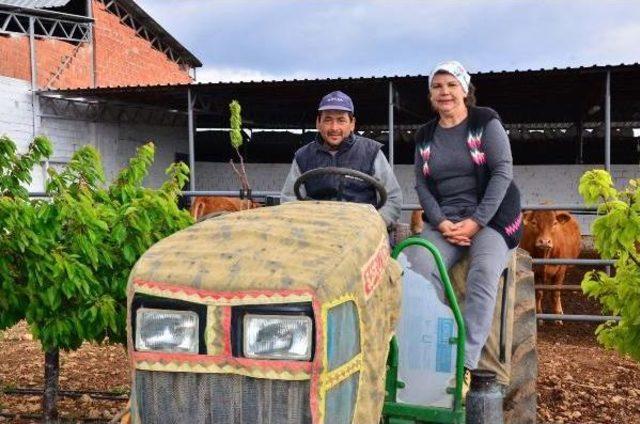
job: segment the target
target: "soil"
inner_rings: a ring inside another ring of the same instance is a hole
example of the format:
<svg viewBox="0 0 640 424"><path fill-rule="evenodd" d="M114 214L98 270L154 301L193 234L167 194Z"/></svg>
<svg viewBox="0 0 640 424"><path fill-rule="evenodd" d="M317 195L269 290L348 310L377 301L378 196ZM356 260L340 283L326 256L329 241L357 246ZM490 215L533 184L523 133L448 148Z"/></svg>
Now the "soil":
<svg viewBox="0 0 640 424"><path fill-rule="evenodd" d="M537 383L538 401L538 423L640 423L640 364L613 351L604 349L596 343L594 332L597 325L581 323L566 323L561 327L546 322L538 331L539 374Z"/></svg>
<svg viewBox="0 0 640 424"><path fill-rule="evenodd" d="M598 324L571 322L564 321L562 327L550 321L538 327L538 342L539 374L537 383L538 401L538 423L600 423L613 424L640 423L640 364L611 350L607 350L597 343L595 332ZM598 302L588 298L581 292L572 292L562 291L563 310L565 314L596 315L603 314ZM580 284L584 272L594 269L604 270L604 267L576 267L568 268L565 284ZM584 251L580 258L598 258L597 252ZM544 312L551 313L550 305L546 301L543 306Z"/></svg>
<svg viewBox="0 0 640 424"><path fill-rule="evenodd" d="M538 327L539 378L537 382L539 423L640 423L640 364L613 351L606 350L599 345L594 334L597 324L566 322L561 326L549 321ZM62 390L99 391L116 395L129 394L130 380L126 351L120 346L103 346L86 343L77 352L61 352L60 386ZM24 322L0 334L0 386L6 388L42 388L44 356L37 342L32 341ZM107 422L125 406L125 400L97 400L88 395L77 398L62 397L59 404L60 415L65 422L80 422L84 419ZM0 422L29 423L39 421L35 419L1 416L11 414L41 414L41 397L37 395L14 395L0 394ZM578 292L563 292L563 305L565 314L600 314L599 305ZM585 269L575 268L569 271L566 284L578 284ZM582 257L595 257L590 253L585 253Z"/></svg>
<svg viewBox="0 0 640 424"><path fill-rule="evenodd" d="M60 352L60 389L72 391L92 391L105 392L116 397L129 393L130 381L126 351L122 346L103 346L85 343L77 352ZM0 350L1 354L0 369L0 386L5 389L24 388L43 388L44 356L37 342L32 340L25 323L22 322L16 326L0 334ZM126 406L126 400L97 400L85 395L79 398L61 397L58 406L60 416L63 422L81 422L84 418L95 422L107 422ZM36 419L1 416L17 414L27 415L42 414L41 395L9 395L0 393L0 422L25 423L40 422Z"/></svg>

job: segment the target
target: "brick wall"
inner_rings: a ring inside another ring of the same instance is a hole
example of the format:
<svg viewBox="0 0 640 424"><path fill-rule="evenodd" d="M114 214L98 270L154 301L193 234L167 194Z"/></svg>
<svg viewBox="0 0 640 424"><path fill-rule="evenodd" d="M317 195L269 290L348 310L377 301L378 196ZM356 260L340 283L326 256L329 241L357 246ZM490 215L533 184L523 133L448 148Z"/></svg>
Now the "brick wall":
<svg viewBox="0 0 640 424"><path fill-rule="evenodd" d="M96 77L98 86L135 85L145 85L192 82L187 70L169 59L165 54L151 47L150 42L136 35L133 29L121 23L118 17L107 11L101 3L93 1L93 11L95 22ZM69 88L88 87L92 85L91 44L82 44L78 49L76 44L54 39L35 39L37 79L38 87L45 88L64 62L66 57L72 57L53 84L51 88ZM30 81L31 74L29 37L24 35L0 35L0 75Z"/></svg>
<svg viewBox="0 0 640 424"><path fill-rule="evenodd" d="M88 44L77 45L52 39L45 39L36 41L36 58L38 87L43 88L47 88L48 84L51 88L62 88L85 87L91 86L92 82L91 67L91 46ZM58 77L54 76L58 73Z"/></svg>
<svg viewBox="0 0 640 424"><path fill-rule="evenodd" d="M192 81L186 70L181 69L179 65L167 58L165 54L151 47L150 43L143 38L136 35L133 29L119 22L119 18L107 11L101 3L93 1L93 11L96 22L95 33L96 43L97 80L98 86L164 84L169 83L188 83Z"/></svg>
<svg viewBox="0 0 640 424"><path fill-rule="evenodd" d="M29 37L24 36L16 36L0 35L0 75L30 81L30 71Z"/></svg>
<svg viewBox="0 0 640 424"><path fill-rule="evenodd" d="M37 83L39 88L45 88L52 81L51 88L86 87L91 85L91 45L84 44L79 47L71 43L53 39L42 39L36 38L35 42ZM11 36L1 35L0 42L0 75L25 80L31 82L31 77L29 36ZM52 79L59 69L63 70L56 79ZM71 60L65 61L68 56ZM65 67L61 65L66 62Z"/></svg>

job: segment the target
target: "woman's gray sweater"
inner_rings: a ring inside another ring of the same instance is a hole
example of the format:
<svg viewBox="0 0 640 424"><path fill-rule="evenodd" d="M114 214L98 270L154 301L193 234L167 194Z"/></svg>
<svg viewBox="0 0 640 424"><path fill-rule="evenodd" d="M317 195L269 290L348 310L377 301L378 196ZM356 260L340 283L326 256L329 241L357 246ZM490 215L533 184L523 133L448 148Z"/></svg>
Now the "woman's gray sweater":
<svg viewBox="0 0 640 424"><path fill-rule="evenodd" d="M470 217L482 226L486 226L495 214L512 180L512 157L508 137L500 122L493 118L485 127L482 137L482 150L486 153L487 165L490 171L490 178L483 198L478 205L476 170L467 145L468 118L452 128L444 128L438 125L434 134L429 161L430 173L440 196L439 204L428 189L419 157L419 153L416 148L416 188L420 202L429 223L436 227L446 219L456 222Z"/></svg>

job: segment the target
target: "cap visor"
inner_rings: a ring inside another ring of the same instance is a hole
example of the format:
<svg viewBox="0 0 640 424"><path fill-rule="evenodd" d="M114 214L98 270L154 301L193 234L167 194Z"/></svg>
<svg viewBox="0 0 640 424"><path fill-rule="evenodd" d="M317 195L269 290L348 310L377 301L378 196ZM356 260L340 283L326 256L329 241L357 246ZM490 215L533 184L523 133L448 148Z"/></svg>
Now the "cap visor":
<svg viewBox="0 0 640 424"><path fill-rule="evenodd" d="M318 111L331 110L345 111L349 112L353 112L351 108L340 106L323 106L318 108Z"/></svg>

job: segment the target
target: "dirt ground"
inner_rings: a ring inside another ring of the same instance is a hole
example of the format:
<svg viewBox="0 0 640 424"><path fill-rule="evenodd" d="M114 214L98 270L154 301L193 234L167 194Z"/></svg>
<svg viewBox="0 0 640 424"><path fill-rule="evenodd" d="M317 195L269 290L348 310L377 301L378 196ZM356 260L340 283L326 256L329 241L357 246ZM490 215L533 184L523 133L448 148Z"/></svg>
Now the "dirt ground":
<svg viewBox="0 0 640 424"><path fill-rule="evenodd" d="M640 423L640 364L598 346L593 335L595 325L566 323L561 327L551 324L546 324L539 328L538 340L539 352L539 376L537 385L539 394L538 421L544 423ZM103 391L119 395L128 391L130 382L126 354L120 346L98 346L86 344L78 352L61 354L61 388L65 390L92 391ZM5 388L42 387L43 356L35 342L24 339L24 326L9 331L0 342L2 357L0 364L0 380ZM73 422L80 418L102 419L106 422L123 407L124 401L93 400L88 396L78 399L63 398L59 405L61 416ZM0 395L0 413L40 414L40 396ZM37 422L30 419L0 418L0 422Z"/></svg>
<svg viewBox="0 0 640 424"><path fill-rule="evenodd" d="M562 326L547 322L538 328L539 377L537 382L538 402L538 422L546 423L640 423L640 364L613 351L602 348L597 342L594 334L598 324L567 322ZM580 314L597 315L602 313L598 303L590 299L580 292L563 292L562 297L564 314ZM584 272L594 267L571 267L567 274L565 284L579 284ZM598 258L594 252L583 252L581 258ZM550 305L545 302L545 312L550 313Z"/></svg>
<svg viewBox="0 0 640 424"><path fill-rule="evenodd" d="M105 395L121 396L129 393L130 381L126 351L122 346L104 346L85 344L77 352L60 352L60 390L105 392ZM0 336L0 384L4 389L25 388L43 388L44 356L37 342L32 341L25 324L21 323ZM59 406L60 417L69 422L77 422L79 418L107 422L123 408L127 401L120 400L95 400L86 395L79 398L62 397ZM40 395L14 395L0 394L0 422L30 423L38 420L1 416L7 414L42 414Z"/></svg>
<svg viewBox="0 0 640 424"><path fill-rule="evenodd" d="M640 364L599 346L594 336L595 324L565 322L562 327L547 321L538 331L539 362L538 395L538 423L640 423ZM130 381L125 350L119 346L101 346L86 344L77 352L61 353L61 390L97 391L120 395L128 393ZM23 323L0 335L0 386L6 389L19 388L42 388L44 356L37 343L31 340ZM60 413L66 422L79 422L83 419L107 422L126 404L124 400L96 400L86 395L79 398L63 398L59 404ZM14 395L0 394L0 422L28 423L37 421L33 419L8 417L8 414L37 414L41 412L40 406L41 398L37 395ZM565 314L599 314L598 304L586 299L582 294L565 292L562 297ZM566 284L577 284L583 271L574 268Z"/></svg>
<svg viewBox="0 0 640 424"><path fill-rule="evenodd" d="M640 364L609 350L605 350L596 343L594 333L595 325L576 323L565 323L561 329L547 323L538 331L539 375L537 384L538 400L538 423L640 423Z"/></svg>

